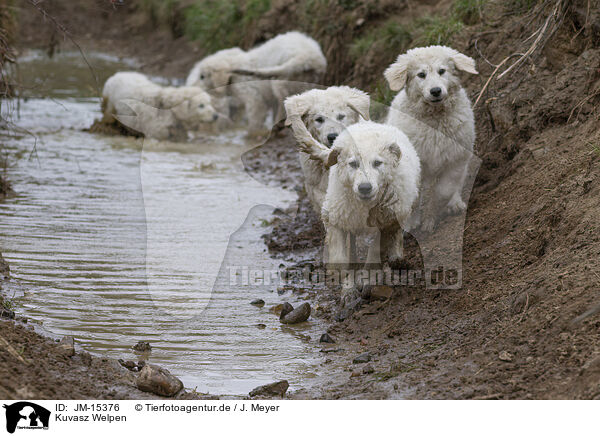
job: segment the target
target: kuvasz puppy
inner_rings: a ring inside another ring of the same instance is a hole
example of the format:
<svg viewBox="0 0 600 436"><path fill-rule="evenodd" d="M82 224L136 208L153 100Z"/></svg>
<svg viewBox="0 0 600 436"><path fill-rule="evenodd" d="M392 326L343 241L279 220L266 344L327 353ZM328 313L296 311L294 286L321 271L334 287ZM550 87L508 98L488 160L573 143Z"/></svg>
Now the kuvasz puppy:
<svg viewBox="0 0 600 436"><path fill-rule="evenodd" d="M136 116L136 130L156 139L183 139L187 136L187 132L196 130L203 123L213 123L220 117L211 104L211 96L197 87L164 87L150 81L145 75L135 72L119 72L109 78L104 85L102 106L103 114L103 121L110 123L119 120L119 116L126 117Z"/></svg>
<svg viewBox="0 0 600 436"><path fill-rule="evenodd" d="M455 214L466 210L466 205L462 198L462 191L474 145L475 137L474 116L470 101L458 77L459 70L476 75L475 60L451 48L443 46L430 46L412 49L401 55L397 59L384 73L391 89L399 92L392 102L386 123L396 126L408 136L420 157L423 171L420 205L411 219L410 227L418 227L427 232L432 231L436 224L436 217L443 213Z"/></svg>
<svg viewBox="0 0 600 436"><path fill-rule="evenodd" d="M388 242L385 255L390 261L403 258L403 229L419 193L421 167L418 155L406 135L393 126L363 120L344 129L335 140L331 149L310 137L302 138L301 143L303 150L330 167L328 185L322 212L322 219L326 229L326 243L329 255L328 264L343 269L349 264L348 234L356 235L374 231ZM346 306L357 299L355 283L343 282L342 306ZM380 238L376 238L369 250L367 264L379 263ZM394 234L387 234L388 229L394 229Z"/></svg>
<svg viewBox="0 0 600 436"><path fill-rule="evenodd" d="M258 131L263 129L269 112L272 111L275 123L283 118L283 101L287 96L306 90L306 83L319 83L326 70L327 62L318 43L313 39L302 33L293 31L278 36L248 51L244 51L239 48L232 48L220 51L207 57L195 65L186 80L186 84L199 86L215 95L231 95L233 104L239 102L243 105L250 131Z"/></svg>
<svg viewBox="0 0 600 436"><path fill-rule="evenodd" d="M334 86L326 89L313 89L300 94L288 97L285 101L285 106L287 117L286 124L297 129L298 123L291 124L293 119L301 120L301 129L307 128L309 133L321 143L328 147L332 146L333 142L346 127L359 121L361 116L365 119L369 118L370 99L368 94L360 90L346 86ZM309 199L316 212L320 214L327 189L328 173L322 162L312 159L310 155L304 152L300 152L300 162L303 170L305 187Z"/></svg>

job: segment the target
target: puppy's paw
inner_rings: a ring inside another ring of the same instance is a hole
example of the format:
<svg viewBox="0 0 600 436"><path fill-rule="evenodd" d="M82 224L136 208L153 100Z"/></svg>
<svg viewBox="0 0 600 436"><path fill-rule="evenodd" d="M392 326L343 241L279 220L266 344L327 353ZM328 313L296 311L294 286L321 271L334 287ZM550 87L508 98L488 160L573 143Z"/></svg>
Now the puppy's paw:
<svg viewBox="0 0 600 436"><path fill-rule="evenodd" d="M450 200L448 203L447 207L447 211L448 213L453 215L462 213L467 207L465 203L460 197L459 195L455 194Z"/></svg>
<svg viewBox="0 0 600 436"><path fill-rule="evenodd" d="M436 223L434 218L427 218L422 221L420 228L420 230L426 233L430 233L433 232L436 226Z"/></svg>
<svg viewBox="0 0 600 436"><path fill-rule="evenodd" d="M388 261L395 264L400 262L404 257L402 248L395 247L390 250L388 258Z"/></svg>
<svg viewBox="0 0 600 436"><path fill-rule="evenodd" d="M345 309L349 309L351 310L355 308L360 304L361 298L361 294L358 289L354 288L351 288L342 290L341 301L341 308Z"/></svg>

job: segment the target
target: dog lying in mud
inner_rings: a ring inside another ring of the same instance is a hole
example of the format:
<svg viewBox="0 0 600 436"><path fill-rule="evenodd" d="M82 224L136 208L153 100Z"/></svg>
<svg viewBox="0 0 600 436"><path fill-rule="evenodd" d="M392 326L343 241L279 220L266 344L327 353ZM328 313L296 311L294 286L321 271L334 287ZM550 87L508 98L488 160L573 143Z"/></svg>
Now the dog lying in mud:
<svg viewBox="0 0 600 436"><path fill-rule="evenodd" d="M326 245L328 249L328 268L342 270L348 267L350 260L349 255L351 251L347 245L348 236L369 233L374 234L375 239L369 248L366 265L380 264L380 250L390 262L403 258L403 228L418 197L420 181L420 161L411 143L405 134L393 126L364 121L351 125L336 138L331 149L313 138L296 116L292 121L301 150L316 160L320 160L325 168L329 168L329 178L321 216L326 229ZM342 307L350 306L360 299L355 283L344 280L342 292ZM385 242L381 251L380 242Z"/></svg>
<svg viewBox="0 0 600 436"><path fill-rule="evenodd" d="M269 112L272 111L275 123L283 118L283 102L286 96L301 92L307 88L306 83L319 83L326 71L327 63L320 46L315 40L302 33L293 31L278 36L248 51L237 48L222 50L203 59L193 67L186 81L187 86L198 86L218 97L230 97L229 106L235 110L235 104L239 102L244 108L250 132L263 130Z"/></svg>
<svg viewBox="0 0 600 436"><path fill-rule="evenodd" d="M188 132L197 130L204 123L213 123L219 119L219 115L212 106L210 95L198 87L164 87L150 81L145 75L134 72L119 72L109 78L104 85L102 107L103 117L102 122L109 124L116 122L123 124L146 136L161 140L186 140ZM123 122L133 118L135 122Z"/></svg>
<svg viewBox="0 0 600 436"><path fill-rule="evenodd" d="M466 205L462 198L462 192L475 140L474 116L470 101L457 75L459 70L476 75L475 60L451 48L442 46L432 46L412 49L398 57L395 63L389 66L384 75L391 89L399 92L392 102L386 123L397 127L407 135L420 157L423 171L420 203L410 221L409 228L420 228L426 232L432 231L436 225L436 218L444 213L456 214L466 210Z"/></svg>
<svg viewBox="0 0 600 436"><path fill-rule="evenodd" d="M287 116L286 125L292 125L292 119L299 117L308 130L308 132L322 144L331 147L334 141L347 126L357 123L361 115L365 120L369 118L370 99L367 93L357 89L344 86L334 86L323 90L315 89L287 98L284 103ZM300 161L304 176L305 189L315 211L320 214L327 189L328 179L328 172L321 161L312 159L310 154L300 151Z"/></svg>

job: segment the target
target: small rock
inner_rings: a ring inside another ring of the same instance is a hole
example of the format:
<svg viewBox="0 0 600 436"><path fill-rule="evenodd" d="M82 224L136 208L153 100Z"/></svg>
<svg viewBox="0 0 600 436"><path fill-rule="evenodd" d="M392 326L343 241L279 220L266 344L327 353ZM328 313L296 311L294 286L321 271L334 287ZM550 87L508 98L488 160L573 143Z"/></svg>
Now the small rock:
<svg viewBox="0 0 600 436"><path fill-rule="evenodd" d="M139 360L141 361L138 361L137 365L139 370L141 370L146 364L147 363L143 360Z"/></svg>
<svg viewBox="0 0 600 436"><path fill-rule="evenodd" d="M499 354L499 359L503 361L510 362L513 360L513 355L510 353L506 351L501 351Z"/></svg>
<svg viewBox="0 0 600 436"><path fill-rule="evenodd" d="M374 369L372 365L370 364L368 364L363 367L363 374L370 374L374 373Z"/></svg>
<svg viewBox="0 0 600 436"><path fill-rule="evenodd" d="M249 394L250 397L261 396L279 396L283 397L289 387L289 384L287 380L282 380L282 381L271 383L266 385L260 386L252 390Z"/></svg>
<svg viewBox="0 0 600 436"><path fill-rule="evenodd" d="M319 342L322 343L331 343L331 344L335 343L334 339L327 333L325 333L321 335Z"/></svg>
<svg viewBox="0 0 600 436"><path fill-rule="evenodd" d="M138 367L136 363L135 362L130 360L126 361L125 361L122 359L118 359L119 364L124 367L130 371L134 371L132 372L138 371Z"/></svg>
<svg viewBox="0 0 600 436"><path fill-rule="evenodd" d="M290 312L284 314L283 310L280 317L280 321L285 324L294 324L306 321L309 317L311 312L311 308L310 303L306 302L294 309Z"/></svg>
<svg viewBox="0 0 600 436"><path fill-rule="evenodd" d="M169 397L173 396L183 389L183 383L175 376L171 375L169 371L156 365L146 364L140 372L136 382L138 389L145 392L150 392L162 396Z"/></svg>
<svg viewBox="0 0 600 436"><path fill-rule="evenodd" d="M15 319L15 315L14 311L11 310L3 307L0 307L0 317L11 319Z"/></svg>
<svg viewBox="0 0 600 436"><path fill-rule="evenodd" d="M392 295L393 294L393 290L394 289L389 286L373 286L370 293L370 299L373 300L385 300L389 299Z"/></svg>
<svg viewBox="0 0 600 436"><path fill-rule="evenodd" d="M371 360L371 356L370 353L366 352L358 356L353 359L353 363L356 364L366 363L370 361Z"/></svg>
<svg viewBox="0 0 600 436"><path fill-rule="evenodd" d="M256 327L259 329L265 329L266 327L266 325L261 323L257 323L259 324L256 324Z"/></svg>
<svg viewBox="0 0 600 436"><path fill-rule="evenodd" d="M287 314L292 312L294 310L293 306L289 303L285 302L287 303L283 303L281 308L280 315L280 319L283 319Z"/></svg>
<svg viewBox="0 0 600 436"><path fill-rule="evenodd" d="M67 356L71 357L75 355L74 338L71 336L64 336L60 341L58 346L61 351Z"/></svg>
<svg viewBox="0 0 600 436"><path fill-rule="evenodd" d="M139 341L137 344L132 347L133 349L134 350L140 352L146 352L151 351L152 348L148 341Z"/></svg>
<svg viewBox="0 0 600 436"><path fill-rule="evenodd" d="M353 371L350 376L352 378L358 377L360 376L360 372L356 371Z"/></svg>
<svg viewBox="0 0 600 436"><path fill-rule="evenodd" d="M251 300L250 304L259 307L263 307L265 304L264 300L260 299L256 299L252 301Z"/></svg>

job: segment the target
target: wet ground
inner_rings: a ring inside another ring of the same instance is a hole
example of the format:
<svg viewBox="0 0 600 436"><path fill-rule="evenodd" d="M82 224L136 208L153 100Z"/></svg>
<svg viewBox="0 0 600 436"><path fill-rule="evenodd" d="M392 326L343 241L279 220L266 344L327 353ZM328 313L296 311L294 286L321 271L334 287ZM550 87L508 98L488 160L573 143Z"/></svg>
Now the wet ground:
<svg viewBox="0 0 600 436"><path fill-rule="evenodd" d="M294 390L305 386L321 357L315 343L323 328L317 320L294 327L282 327L276 315L267 309L286 300L294 304L302 298L289 292L279 295L276 286L242 283L244 268L260 271L278 270L282 261L271 259L260 236L267 231L274 207L286 207L295 196L292 191L255 180L244 170L241 154L257 145L244 141L242 131L216 137L207 136L182 144L91 134L84 131L99 115L99 100L94 97L94 77L77 53L64 53L50 60L38 52L26 54L20 63L22 82L33 84L11 114L20 127L29 131L8 138L4 147L14 163L7 172L17 194L0 205L1 250L12 269L12 280L4 284L4 293L16 297L18 314L26 316L52 336L72 335L82 349L104 357L145 360L167 367L190 388L222 394L244 394L258 385L286 378ZM109 56L94 54L88 56L101 82L114 71L131 66ZM130 347L140 340L147 340L154 346L150 355L135 355ZM249 304L256 297L266 301L264 309Z"/></svg>

